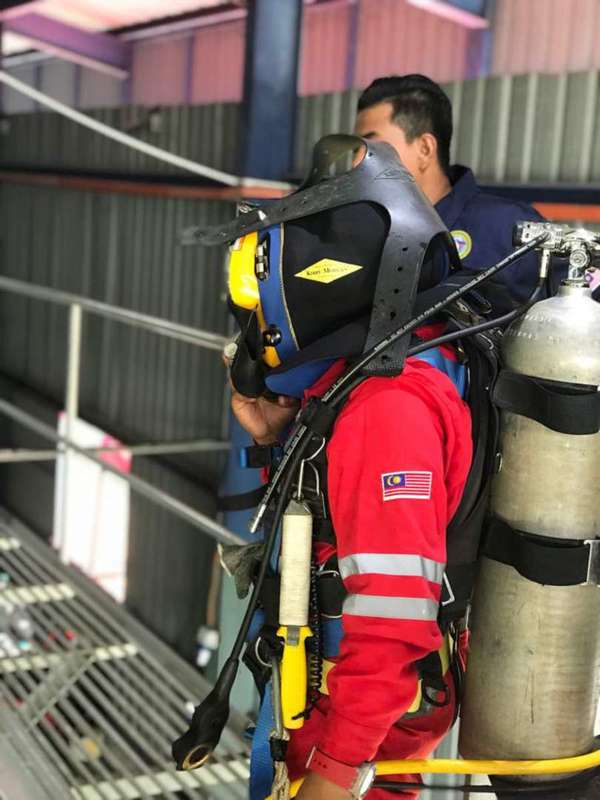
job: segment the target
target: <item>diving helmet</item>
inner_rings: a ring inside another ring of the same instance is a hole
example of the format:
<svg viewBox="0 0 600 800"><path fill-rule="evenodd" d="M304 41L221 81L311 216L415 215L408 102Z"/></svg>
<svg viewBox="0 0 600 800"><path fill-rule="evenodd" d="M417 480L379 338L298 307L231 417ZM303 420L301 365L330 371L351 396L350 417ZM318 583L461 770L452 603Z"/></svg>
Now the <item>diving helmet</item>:
<svg viewBox="0 0 600 800"><path fill-rule="evenodd" d="M229 305L241 329L231 366L233 388L250 398L270 393L300 396L336 359L356 357L411 318L417 291L427 290L444 279L450 267L460 265L452 237L390 145L347 135L324 136L315 146L311 171L299 189L285 198L246 211L227 224L207 230L188 230L187 239L208 245L230 242ZM388 375L400 372L409 340L401 340L366 368L370 374Z"/></svg>

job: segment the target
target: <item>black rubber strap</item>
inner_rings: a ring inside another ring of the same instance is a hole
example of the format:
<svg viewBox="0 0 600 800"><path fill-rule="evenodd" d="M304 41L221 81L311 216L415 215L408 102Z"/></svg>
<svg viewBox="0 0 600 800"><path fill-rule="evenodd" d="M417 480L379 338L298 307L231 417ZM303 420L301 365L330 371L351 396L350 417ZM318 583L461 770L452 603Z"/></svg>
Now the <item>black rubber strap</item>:
<svg viewBox="0 0 600 800"><path fill-rule="evenodd" d="M515 568L524 578L542 585L565 586L584 584L588 581L588 568L591 556L590 545L582 541L542 538L516 530L502 520L494 517L490 521L484 536L482 555Z"/></svg>
<svg viewBox="0 0 600 800"><path fill-rule="evenodd" d="M315 518L313 522L314 538L316 542L328 544L335 546L336 544L336 540L332 522L330 518Z"/></svg>
<svg viewBox="0 0 600 800"><path fill-rule="evenodd" d="M304 408L300 417L300 422L303 424L316 435L327 438L330 433L338 413L338 409L332 407L327 405L318 398L312 397Z"/></svg>
<svg viewBox="0 0 600 800"><path fill-rule="evenodd" d="M332 618L337 618L342 617L343 603L347 595L342 579L338 572L334 569L330 570L326 569L323 573L318 573L317 590L319 609L320 614Z"/></svg>
<svg viewBox="0 0 600 800"><path fill-rule="evenodd" d="M469 604L476 575L477 567L476 561L465 564L447 565L443 582L438 617L438 624L444 633L452 623L457 622L465 616Z"/></svg>
<svg viewBox="0 0 600 800"><path fill-rule="evenodd" d="M240 453L240 463L242 468L257 469L263 468L271 466L276 455L280 455L282 451L282 447L274 447L270 445L256 445L256 444L242 449Z"/></svg>
<svg viewBox="0 0 600 800"><path fill-rule="evenodd" d="M330 568L326 564L326 571L317 575L317 591L319 607L319 613L328 617L341 617L342 613L343 602L347 594L340 576L333 568L337 563ZM261 595L261 604L264 614L264 624L268 626L277 627L279 623L280 575L273 575L265 578Z"/></svg>
<svg viewBox="0 0 600 800"><path fill-rule="evenodd" d="M279 625L279 609L280 587L280 574L267 576L264 581L261 592L260 601L264 616L263 621L263 625L277 628Z"/></svg>
<svg viewBox="0 0 600 800"><path fill-rule="evenodd" d="M434 651L416 662L416 666L422 682L422 693L427 702L434 707L444 707L450 702L450 691L444 679L443 669L439 652ZM444 694L439 700L435 695L440 692Z"/></svg>
<svg viewBox="0 0 600 800"><path fill-rule="evenodd" d="M232 495L221 496L217 498L217 510L226 512L233 511L238 511L250 509L256 507L262 499L266 491L266 484L248 492Z"/></svg>
<svg viewBox="0 0 600 800"><path fill-rule="evenodd" d="M596 433L600 431L600 393L595 387L549 381L520 374L502 369L495 384L492 395L493 402L498 407L530 418L557 432L579 435Z"/></svg>

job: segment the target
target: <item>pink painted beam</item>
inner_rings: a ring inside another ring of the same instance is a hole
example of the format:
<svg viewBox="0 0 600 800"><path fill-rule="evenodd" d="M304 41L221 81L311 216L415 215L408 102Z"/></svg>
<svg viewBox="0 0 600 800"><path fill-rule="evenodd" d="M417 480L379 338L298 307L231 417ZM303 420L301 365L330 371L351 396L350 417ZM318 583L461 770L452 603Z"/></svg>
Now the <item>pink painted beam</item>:
<svg viewBox="0 0 600 800"><path fill-rule="evenodd" d="M6 19L3 29L27 38L41 50L52 53L67 60L125 79L129 72L131 58L130 45L110 35L98 32L91 32L36 13L30 13Z"/></svg>
<svg viewBox="0 0 600 800"><path fill-rule="evenodd" d="M5 0L4 2L0 2L0 22L18 16L29 13L40 5L40 0Z"/></svg>
<svg viewBox="0 0 600 800"><path fill-rule="evenodd" d="M445 2L445 0L407 0L410 5L423 9L431 13L448 20L457 23L462 26L469 29L484 29L489 27L489 21L478 15L453 5L452 2Z"/></svg>

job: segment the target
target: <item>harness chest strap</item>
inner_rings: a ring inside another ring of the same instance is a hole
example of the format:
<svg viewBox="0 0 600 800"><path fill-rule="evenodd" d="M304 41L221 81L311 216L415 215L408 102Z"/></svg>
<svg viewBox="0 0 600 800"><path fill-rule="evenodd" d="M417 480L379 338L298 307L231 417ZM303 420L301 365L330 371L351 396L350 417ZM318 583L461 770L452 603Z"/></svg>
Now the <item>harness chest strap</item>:
<svg viewBox="0 0 600 800"><path fill-rule="evenodd" d="M444 642L438 653L441 670L441 675L445 676L450 668L452 645L451 637L449 633L444 638ZM329 695L327 682L329 674L335 666L335 662L325 659L323 659L323 667L322 680L320 690L321 694L325 695ZM415 696L410 706L405 713L409 714L416 713L420 708L423 697L423 679L419 678L417 689Z"/></svg>

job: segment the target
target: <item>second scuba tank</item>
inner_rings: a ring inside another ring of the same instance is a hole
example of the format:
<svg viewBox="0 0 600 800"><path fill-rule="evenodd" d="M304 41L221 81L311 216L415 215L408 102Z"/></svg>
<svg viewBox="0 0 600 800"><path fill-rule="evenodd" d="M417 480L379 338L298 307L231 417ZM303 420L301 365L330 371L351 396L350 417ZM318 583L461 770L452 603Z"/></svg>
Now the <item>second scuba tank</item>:
<svg viewBox="0 0 600 800"><path fill-rule="evenodd" d="M596 545L583 543L600 537L600 433L576 430L581 421L570 400L587 394L592 405L600 382L600 308L583 282L566 281L556 297L537 303L507 331L502 342L504 369L514 386L520 384L538 421L521 408L519 413L501 404L500 467L492 482L490 536L506 537L506 553L498 555L498 540L488 539L497 552L491 556L485 544L472 606L470 653L467 668L459 750L464 757L510 759L561 758L593 750L600 652L600 591L597 574L564 586L544 583L544 552L551 552L555 572L560 570L559 560L582 550L594 557ZM533 580L521 574L534 568L541 571Z"/></svg>

